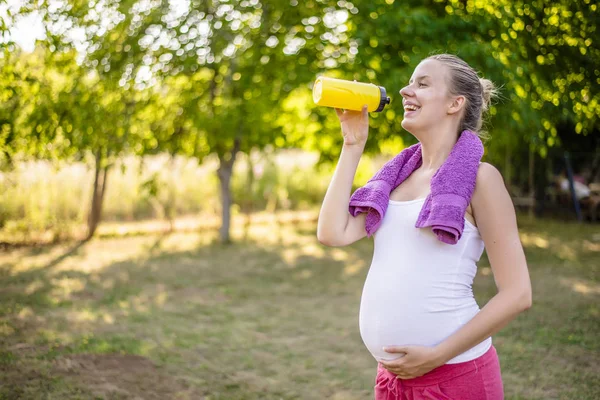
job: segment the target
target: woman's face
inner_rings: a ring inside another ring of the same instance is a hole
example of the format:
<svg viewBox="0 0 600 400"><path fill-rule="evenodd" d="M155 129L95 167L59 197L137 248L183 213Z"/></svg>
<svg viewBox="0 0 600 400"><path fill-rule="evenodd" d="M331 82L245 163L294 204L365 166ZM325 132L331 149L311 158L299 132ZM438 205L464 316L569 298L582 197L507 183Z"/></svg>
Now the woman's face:
<svg viewBox="0 0 600 400"><path fill-rule="evenodd" d="M449 117L447 110L452 101L447 86L447 70L442 63L436 60L428 59L421 62L414 71L408 85L399 91L403 98L404 114L404 118L401 124L403 128L412 133L429 129Z"/></svg>

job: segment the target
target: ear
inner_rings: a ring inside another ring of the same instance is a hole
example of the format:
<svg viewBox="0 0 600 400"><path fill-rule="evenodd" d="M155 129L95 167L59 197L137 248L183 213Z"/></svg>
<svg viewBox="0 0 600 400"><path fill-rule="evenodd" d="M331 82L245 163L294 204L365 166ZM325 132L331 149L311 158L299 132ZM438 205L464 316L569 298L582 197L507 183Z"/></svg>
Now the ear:
<svg viewBox="0 0 600 400"><path fill-rule="evenodd" d="M449 114L454 114L460 112L464 106L466 100L464 96L458 96L453 98L447 110L448 115Z"/></svg>

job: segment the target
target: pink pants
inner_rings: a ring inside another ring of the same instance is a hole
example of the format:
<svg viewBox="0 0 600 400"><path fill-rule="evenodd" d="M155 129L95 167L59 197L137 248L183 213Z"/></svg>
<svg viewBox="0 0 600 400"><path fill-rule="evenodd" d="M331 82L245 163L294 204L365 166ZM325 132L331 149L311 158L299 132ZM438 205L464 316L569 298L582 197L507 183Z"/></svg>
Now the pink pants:
<svg viewBox="0 0 600 400"><path fill-rule="evenodd" d="M499 361L496 350L493 345L485 354L471 361L454 364L446 364L439 367L422 376L416 378L403 380L379 365L377 374L375 390L375 400L500 400L504 399L503 386Z"/></svg>

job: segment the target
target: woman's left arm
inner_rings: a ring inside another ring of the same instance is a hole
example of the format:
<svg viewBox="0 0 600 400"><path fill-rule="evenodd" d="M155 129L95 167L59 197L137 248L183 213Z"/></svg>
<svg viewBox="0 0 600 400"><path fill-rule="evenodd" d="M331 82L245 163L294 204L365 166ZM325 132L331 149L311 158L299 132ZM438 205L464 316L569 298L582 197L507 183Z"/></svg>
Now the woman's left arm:
<svg viewBox="0 0 600 400"><path fill-rule="evenodd" d="M494 277L498 292L481 310L475 317L455 333L435 348L439 360L442 364L473 347L499 331L519 314L531 307L532 301L531 284L526 261L519 235L514 207L501 175L497 169L490 164L482 163L478 169L476 188L471 201L474 217L483 240Z"/></svg>
<svg viewBox="0 0 600 400"><path fill-rule="evenodd" d="M404 353L405 357L383 364L402 378L419 376L461 354L499 331L519 314L532 306L532 290L526 260L519 236L514 206L498 170L490 164L482 163L478 171L475 191L471 200L471 204L478 228L484 242L495 280L498 292L480 311L476 316L448 338L433 348L425 348L418 346L394 346L384 349L391 353Z"/></svg>

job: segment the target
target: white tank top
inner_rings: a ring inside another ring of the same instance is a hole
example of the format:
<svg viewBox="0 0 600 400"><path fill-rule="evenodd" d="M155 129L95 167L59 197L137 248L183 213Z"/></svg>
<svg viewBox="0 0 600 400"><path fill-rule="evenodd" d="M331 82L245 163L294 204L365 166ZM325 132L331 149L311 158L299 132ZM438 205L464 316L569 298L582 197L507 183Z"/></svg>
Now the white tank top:
<svg viewBox="0 0 600 400"><path fill-rule="evenodd" d="M381 347L395 345L411 345L434 346L445 340L475 316L480 310L473 296L472 285L478 262L484 249L484 244L477 228L466 219L463 234L457 244L451 245L440 242L430 228L416 228L415 224L425 199L410 201L390 201L381 225L374 235L374 254L362 293L359 322L362 339L368 349L377 360L398 358L399 354L385 353ZM469 361L484 354L491 346L491 337L447 362L449 364Z"/></svg>

